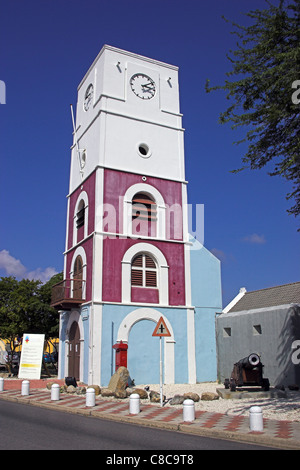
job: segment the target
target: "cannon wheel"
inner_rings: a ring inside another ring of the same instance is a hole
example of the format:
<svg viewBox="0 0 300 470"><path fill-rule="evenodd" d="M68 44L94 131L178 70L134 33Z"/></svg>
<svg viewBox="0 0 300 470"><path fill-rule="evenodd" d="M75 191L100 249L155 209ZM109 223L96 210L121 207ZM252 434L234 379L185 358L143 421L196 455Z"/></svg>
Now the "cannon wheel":
<svg viewBox="0 0 300 470"><path fill-rule="evenodd" d="M230 382L228 378L226 378L224 382L225 389L229 389L230 383Z"/></svg>
<svg viewBox="0 0 300 470"><path fill-rule="evenodd" d="M237 391L236 390L236 384L234 379L230 379L230 390L233 392Z"/></svg>
<svg viewBox="0 0 300 470"><path fill-rule="evenodd" d="M269 391L270 385L269 380L266 378L262 380L262 387L264 391Z"/></svg>

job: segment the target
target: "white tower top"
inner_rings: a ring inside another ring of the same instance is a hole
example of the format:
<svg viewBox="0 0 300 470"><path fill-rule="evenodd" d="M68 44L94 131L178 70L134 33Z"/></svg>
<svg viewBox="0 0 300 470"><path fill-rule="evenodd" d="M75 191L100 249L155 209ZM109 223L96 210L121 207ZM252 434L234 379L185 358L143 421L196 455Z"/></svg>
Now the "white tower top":
<svg viewBox="0 0 300 470"><path fill-rule="evenodd" d="M78 86L78 97L76 115L76 138L81 158L81 169L78 160L75 138L72 150L70 192L77 188L86 177L98 167L107 168L171 179L184 182L184 162L182 116L179 109L178 67L109 46L105 44Z"/></svg>

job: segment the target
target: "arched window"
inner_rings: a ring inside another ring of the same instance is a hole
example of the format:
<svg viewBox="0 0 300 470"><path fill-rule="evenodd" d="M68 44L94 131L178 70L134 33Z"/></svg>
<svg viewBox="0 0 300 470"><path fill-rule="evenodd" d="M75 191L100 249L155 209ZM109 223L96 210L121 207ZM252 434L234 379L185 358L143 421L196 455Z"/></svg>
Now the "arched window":
<svg viewBox="0 0 300 470"><path fill-rule="evenodd" d="M73 278L73 298L76 299L82 299L82 290L83 270L83 262L81 257L80 255L76 257L74 265Z"/></svg>
<svg viewBox="0 0 300 470"><path fill-rule="evenodd" d="M133 235L147 236L165 239L166 235L166 208L164 200L160 192L154 186L144 183L138 183L129 187L124 195L123 202L123 235Z"/></svg>
<svg viewBox="0 0 300 470"><path fill-rule="evenodd" d="M153 245L148 243L136 243L126 251L122 259L122 302L133 302L158 303L164 305L169 305L169 288L168 273L169 267L163 252Z"/></svg>
<svg viewBox="0 0 300 470"><path fill-rule="evenodd" d="M85 222L85 204L83 200L81 200L79 204L78 209L76 216L76 225L77 229L84 226Z"/></svg>
<svg viewBox="0 0 300 470"><path fill-rule="evenodd" d="M88 236L88 197L86 192L82 191L79 196L75 205L73 216L73 246Z"/></svg>
<svg viewBox="0 0 300 470"><path fill-rule="evenodd" d="M151 196L144 193L139 192L134 195L132 199L132 233L135 234L147 236L156 236L157 209L155 200Z"/></svg>
<svg viewBox="0 0 300 470"><path fill-rule="evenodd" d="M157 288L157 269L155 261L148 255L143 253L139 254L133 258L131 266L131 285L134 286Z"/></svg>

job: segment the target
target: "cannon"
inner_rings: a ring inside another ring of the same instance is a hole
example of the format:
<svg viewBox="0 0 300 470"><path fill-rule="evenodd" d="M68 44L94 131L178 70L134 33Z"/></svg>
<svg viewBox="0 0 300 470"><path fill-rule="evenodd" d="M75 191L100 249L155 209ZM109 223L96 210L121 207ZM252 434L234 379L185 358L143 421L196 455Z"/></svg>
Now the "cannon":
<svg viewBox="0 0 300 470"><path fill-rule="evenodd" d="M225 389L229 389L229 387L231 391L236 391L236 387L251 386L261 386L263 390L268 391L270 386L268 378L263 378L263 365L260 360L258 354L253 353L248 356L242 359L235 363L232 371L230 379L226 378L224 382Z"/></svg>

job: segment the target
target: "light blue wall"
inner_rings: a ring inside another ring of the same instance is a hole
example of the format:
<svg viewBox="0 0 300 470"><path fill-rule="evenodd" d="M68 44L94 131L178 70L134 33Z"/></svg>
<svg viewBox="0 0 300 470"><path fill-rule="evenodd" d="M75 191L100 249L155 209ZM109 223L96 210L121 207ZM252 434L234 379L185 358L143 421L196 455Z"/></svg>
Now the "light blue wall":
<svg viewBox="0 0 300 470"><path fill-rule="evenodd" d="M191 273L192 303L195 307L195 336L196 358L197 382L212 381L217 380L216 340L215 329L215 314L222 310L221 270L220 261L210 252L197 242L193 245L195 249L191 250Z"/></svg>
<svg viewBox="0 0 300 470"><path fill-rule="evenodd" d="M128 367L131 378L134 379L136 384L152 383L159 383L159 338L151 337L157 323L149 320L141 320L132 327L129 337L128 346ZM139 307L131 306L112 305L106 304L103 308L102 351L101 386L107 386L111 377L111 358L112 344L116 343L118 330L121 323L125 316ZM174 308L154 308L168 319L173 329L175 341L175 383L186 383L188 379L187 348L187 333L186 329L187 321L187 313L186 309ZM113 342L112 339L112 325L113 327ZM113 373L115 366L115 361L113 364Z"/></svg>

